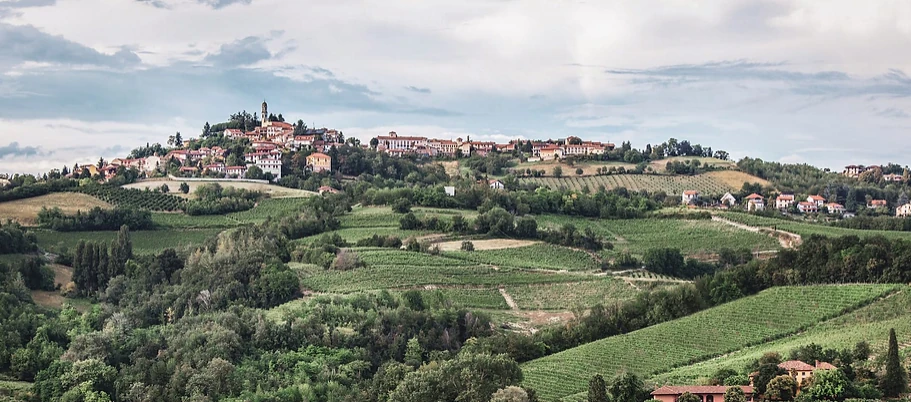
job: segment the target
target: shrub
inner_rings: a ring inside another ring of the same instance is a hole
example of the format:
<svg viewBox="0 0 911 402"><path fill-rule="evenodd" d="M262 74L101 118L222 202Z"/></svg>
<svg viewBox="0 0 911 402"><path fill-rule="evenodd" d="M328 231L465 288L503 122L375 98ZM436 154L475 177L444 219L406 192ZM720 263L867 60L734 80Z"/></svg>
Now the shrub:
<svg viewBox="0 0 911 402"><path fill-rule="evenodd" d="M397 200L392 204L392 212L404 214L411 212L411 208L412 204L407 198L401 198Z"/></svg>
<svg viewBox="0 0 911 402"><path fill-rule="evenodd" d="M345 271L354 269L363 266L363 263L355 252L343 249L337 253L334 261L332 263L330 269L334 270Z"/></svg>
<svg viewBox="0 0 911 402"><path fill-rule="evenodd" d="M461 243L461 250L464 251L474 251L475 249L474 244L470 241L466 240Z"/></svg>

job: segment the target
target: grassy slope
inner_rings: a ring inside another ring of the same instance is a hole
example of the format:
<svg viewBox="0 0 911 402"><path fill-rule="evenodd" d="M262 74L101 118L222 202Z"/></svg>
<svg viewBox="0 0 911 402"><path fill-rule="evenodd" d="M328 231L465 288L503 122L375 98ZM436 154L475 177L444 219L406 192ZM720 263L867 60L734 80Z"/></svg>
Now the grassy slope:
<svg viewBox="0 0 911 402"><path fill-rule="evenodd" d="M92 196L78 193L54 193L25 199L9 201L0 203L0 221L4 222L11 219L25 225L36 225L38 212L44 207L49 208L59 208L65 213L70 214L74 214L78 211L87 211L95 207L107 209L113 208L110 204Z"/></svg>
<svg viewBox="0 0 911 402"><path fill-rule="evenodd" d="M206 239L219 233L222 229L201 229L197 230L168 230L146 231L134 231L130 233L133 244L134 252L141 254L157 253L166 248L178 248L200 244ZM64 246L72 250L80 240L109 242L116 238L117 231L63 232L57 232L38 229L35 233L37 237L39 246L43 248Z"/></svg>
<svg viewBox="0 0 911 402"><path fill-rule="evenodd" d="M730 220L752 226L763 227L771 227L805 236L816 234L826 236L841 236L854 235L862 238L874 236L881 236L892 239L900 239L911 240L911 232L890 231L878 230L863 230L835 227L818 224L753 215L744 213L730 212L724 212L717 215Z"/></svg>
<svg viewBox="0 0 911 402"><path fill-rule="evenodd" d="M813 343L829 348L852 348L857 342L866 341L871 345L874 354L882 354L887 350L888 332L890 328L896 329L900 344L911 341L911 322L907 318L911 312L911 288L903 287L901 292L850 313L819 324L799 334L783 339L745 348L725 356L688 366L681 367L659 375L654 378L657 383L676 384L696 383L721 368L729 368L740 371L751 362L767 352L777 352L785 356L795 348Z"/></svg>
<svg viewBox="0 0 911 402"><path fill-rule="evenodd" d="M620 370L627 370L645 376L761 343L795 333L826 319L842 314L894 289L888 285L842 285L829 286L773 288L762 293L682 318L653 326L627 334L607 338L526 363L522 366L525 377L524 384L535 388L545 400L554 400L585 391L588 379L597 372L610 377Z"/></svg>

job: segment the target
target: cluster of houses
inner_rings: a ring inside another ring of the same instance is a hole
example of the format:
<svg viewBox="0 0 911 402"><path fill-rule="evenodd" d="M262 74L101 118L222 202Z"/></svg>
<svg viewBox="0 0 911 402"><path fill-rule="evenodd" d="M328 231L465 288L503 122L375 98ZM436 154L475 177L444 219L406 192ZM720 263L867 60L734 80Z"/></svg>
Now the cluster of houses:
<svg viewBox="0 0 911 402"><path fill-rule="evenodd" d="M784 211L791 209L795 204L799 213L819 213L824 208L829 215L842 215L849 216L851 212L847 212L844 205L833 202L827 202L826 198L819 195L809 195L804 201L799 201L794 194L781 194L774 198L774 208ZM745 197L744 208L748 211L764 211L766 206L765 198L761 195L754 193ZM695 205L699 200L700 193L695 190L687 190L682 193L681 200L682 205ZM730 192L721 197L719 207L728 208L737 205L737 199ZM870 209L888 209L888 201L881 199L872 199L866 206ZM911 203L896 207L896 217L911 217Z"/></svg>
<svg viewBox="0 0 911 402"><path fill-rule="evenodd" d="M154 155L143 158L116 158L100 167L93 165L77 166L73 173L77 175L87 168L91 176L100 175L106 179L114 177L119 167L134 168L148 176L152 175L173 159L181 163L180 174L185 175L210 174L222 174L228 177L245 177L250 167L256 166L264 173L270 173L275 180L282 177L282 152L286 149L313 149L318 151L307 157L307 165L315 171L331 171L332 158L325 154L331 147L343 141L342 133L333 129L306 129L304 135L294 135L294 127L288 123L268 120L264 118L260 126L248 132L237 129L227 129L222 133L229 138L246 138L250 140L254 152L244 154L244 163L239 165L226 165L227 150L217 146L196 149L177 149L169 151L166 155ZM268 116L267 103L262 102L262 116ZM184 148L189 147L194 140L190 139L183 142Z"/></svg>
<svg viewBox="0 0 911 402"><path fill-rule="evenodd" d="M681 395L688 393L697 396L704 402L724 402L724 394L731 387L718 385L716 386L662 386L651 393L654 399L664 402L677 402ZM794 379L798 386L798 392L803 385L812 378L813 372L820 370L832 370L837 368L830 363L817 361L812 365L796 360L781 362L778 367L784 370ZM758 371L749 375L750 386L739 386L745 395L747 402L752 402L754 398L754 378L758 375Z"/></svg>
<svg viewBox="0 0 911 402"><path fill-rule="evenodd" d="M842 173L844 176L852 178L857 178L863 173L869 170L882 167L876 166L852 165L846 166ZM883 181L890 182L903 182L903 175L899 174L883 174L882 177Z"/></svg>
<svg viewBox="0 0 911 402"><path fill-rule="evenodd" d="M471 141L469 136L466 140L459 138L454 140L438 139L416 136L400 136L392 130L388 135L375 137L376 150L395 156L406 154L415 154L433 157L440 155L454 157L459 155L466 157L474 155L485 156L491 152L512 152L517 148L525 144L519 140L512 140L504 144L498 144L494 142ZM614 143L583 141L577 137L569 137L561 140L547 142L539 141L532 142L532 156L541 160L552 160L575 155L599 155L614 149Z"/></svg>

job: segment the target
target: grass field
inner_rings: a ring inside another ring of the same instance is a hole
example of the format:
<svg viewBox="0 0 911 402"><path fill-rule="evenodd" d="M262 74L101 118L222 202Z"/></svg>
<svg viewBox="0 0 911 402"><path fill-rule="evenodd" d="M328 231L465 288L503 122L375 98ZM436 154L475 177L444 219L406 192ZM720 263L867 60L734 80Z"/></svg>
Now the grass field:
<svg viewBox="0 0 911 402"><path fill-rule="evenodd" d="M533 183L553 189L563 189L581 191L586 187L594 193L601 185L606 189L611 189L623 187L631 191L645 190L651 192L663 191L668 194L680 194L687 190L696 190L705 195L721 195L729 191L738 190L740 186L734 187L715 177L703 174L691 176L644 174L639 175L623 174L596 176L575 176L566 174L561 178L548 177L540 178L521 178L520 183Z"/></svg>
<svg viewBox="0 0 911 402"><path fill-rule="evenodd" d="M659 324L626 334L603 339L523 364L524 384L535 388L543 400L555 400L586 391L588 381L593 374L599 373L609 377L621 370L628 370L643 377L783 337L808 328L821 321L844 314L896 289L893 285L836 285L830 286L787 287L776 288L679 319Z"/></svg>
<svg viewBox="0 0 911 402"><path fill-rule="evenodd" d="M270 184L253 183L228 180L213 180L204 182L186 182L190 189L190 193L186 196L192 198L196 188L204 184L217 183L223 187L232 187L263 192L273 198L294 197L305 197L317 194L310 191L287 188L276 185ZM168 185L171 194L183 196L178 190L182 181L178 180L160 179L154 179L128 184L122 187L128 188L143 189L147 188L152 189L159 188L164 184Z"/></svg>
<svg viewBox="0 0 911 402"><path fill-rule="evenodd" d="M522 247L468 252L462 251L444 252L446 256L488 265L523 268L576 271L587 271L599 269L600 265L597 260L585 252L548 244L536 244Z"/></svg>
<svg viewBox="0 0 911 402"><path fill-rule="evenodd" d="M604 278L595 280L576 282L524 285L506 285L505 289L521 310L568 310L578 307L587 308L599 304L610 305L633 297L638 292L620 280L609 278Z"/></svg>
<svg viewBox="0 0 911 402"><path fill-rule="evenodd" d="M65 213L70 214L74 214L78 211L87 211L95 207L110 209L112 205L92 196L79 193L65 192L63 193L53 193L40 196L0 203L0 221L4 222L10 219L24 225L33 226L37 224L37 216L42 207L51 208L58 207Z"/></svg>
<svg viewBox="0 0 911 402"><path fill-rule="evenodd" d="M887 349L888 335L889 329L894 328L900 345L911 340L911 320L906 319L911 312L911 288L903 287L901 292L873 303L850 313L816 325L801 333L787 338L745 348L722 357L683 367L656 376L653 380L660 384L680 384L697 383L702 379L721 368L730 368L740 372L751 362L768 352L777 352L786 357L792 349L813 343L828 348L853 348L857 342L864 341L869 343L874 355L882 355Z"/></svg>
<svg viewBox="0 0 911 402"><path fill-rule="evenodd" d="M447 305L458 307L499 310L506 310L510 308L496 287L487 287L485 288L450 288L425 290L421 291L425 303L432 303L438 305Z"/></svg>
<svg viewBox="0 0 911 402"><path fill-rule="evenodd" d="M195 230L165 230L143 231L132 231L131 236L134 252L141 254L148 254L157 253L167 248L179 248L198 245L208 238L218 234L222 229L197 229ZM59 248L64 246L72 251L80 240L91 241L100 241L108 243L117 237L117 231L64 232L57 232L45 230L35 230L39 247L45 249L49 247Z"/></svg>
<svg viewBox="0 0 911 402"><path fill-rule="evenodd" d="M760 227L775 228L803 236L807 236L815 234L832 237L852 235L857 236L862 238L874 236L882 236L891 239L898 239L911 240L911 232L875 230L864 230L836 227L804 222L760 216L745 213L729 212L722 212L717 215L730 220L752 226Z"/></svg>
<svg viewBox="0 0 911 402"><path fill-rule="evenodd" d="M540 227L557 228L569 222L579 228L590 227L607 240L614 244L614 250L604 251L604 255L611 256L622 250L628 250L631 254L641 255L650 248L663 247L679 248L686 255L698 255L716 252L722 248L747 248L751 250L774 250L780 246L776 240L764 234L746 231L723 223L705 220L657 219L616 220L600 220L553 215L544 215L536 217Z"/></svg>
<svg viewBox="0 0 911 402"><path fill-rule="evenodd" d="M157 227L171 228L226 228L249 224L263 223L268 217L278 217L293 214L300 211L307 202L306 198L295 197L293 198L272 198L259 201L253 209L222 215L205 215L193 216L181 213L170 213L160 212L152 213L153 221Z"/></svg>

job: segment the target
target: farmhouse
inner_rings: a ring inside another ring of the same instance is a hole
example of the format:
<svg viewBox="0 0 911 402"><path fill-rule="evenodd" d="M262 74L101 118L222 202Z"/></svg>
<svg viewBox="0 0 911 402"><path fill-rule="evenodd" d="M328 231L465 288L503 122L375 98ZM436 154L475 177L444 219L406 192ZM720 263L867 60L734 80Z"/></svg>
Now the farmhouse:
<svg viewBox="0 0 911 402"><path fill-rule="evenodd" d="M889 205L888 204L886 200L881 200L873 199L875 200L871 200L867 207L870 208L885 208Z"/></svg>
<svg viewBox="0 0 911 402"><path fill-rule="evenodd" d="M747 211L760 211L764 210L765 205L764 204L764 199L760 194L753 193L746 197L747 203Z"/></svg>
<svg viewBox="0 0 911 402"><path fill-rule="evenodd" d="M314 172L331 171L331 157L325 154L317 152L310 155L306 158L307 165L311 167Z"/></svg>
<svg viewBox="0 0 911 402"><path fill-rule="evenodd" d="M327 193L332 194L336 194L340 191L336 189L328 186L322 186L318 188L318 193L321 195Z"/></svg>
<svg viewBox="0 0 911 402"><path fill-rule="evenodd" d="M651 395L657 400L664 402L676 402L679 397L686 392L697 396L704 402L724 402L724 394L729 387L725 386L664 386L652 392ZM746 397L746 402L752 402L753 398L753 386L740 386Z"/></svg>
<svg viewBox="0 0 911 402"><path fill-rule="evenodd" d="M505 189L505 185L499 180L495 179L492 179L488 180L488 186L492 189L500 190Z"/></svg>
<svg viewBox="0 0 911 402"><path fill-rule="evenodd" d="M795 203L795 198L793 194L780 194L776 199L776 209L786 209Z"/></svg>
<svg viewBox="0 0 911 402"><path fill-rule="evenodd" d="M856 178L868 169L862 165L848 165L843 172L844 176Z"/></svg>
<svg viewBox="0 0 911 402"><path fill-rule="evenodd" d="M817 208L819 208L823 206L826 200L825 198L818 195L811 195L807 197L807 202L813 203L816 204Z"/></svg>
<svg viewBox="0 0 911 402"><path fill-rule="evenodd" d="M699 192L695 190L687 190L682 193L681 203L685 205L694 204L698 200Z"/></svg>
<svg viewBox="0 0 911 402"><path fill-rule="evenodd" d="M721 197L720 201L722 205L733 206L736 204L736 198L729 192L727 193L726 193Z"/></svg>
<svg viewBox="0 0 911 402"><path fill-rule="evenodd" d="M907 217L911 216L911 203L907 204L906 204L899 206L896 210L896 216L901 217Z"/></svg>
<svg viewBox="0 0 911 402"><path fill-rule="evenodd" d="M802 213L813 213L818 212L818 208L816 203L804 201L805 202L799 202L798 205L798 210Z"/></svg>
<svg viewBox="0 0 911 402"><path fill-rule="evenodd" d="M884 174L882 177L883 180L887 182L902 182L904 177L900 174Z"/></svg>
<svg viewBox="0 0 911 402"><path fill-rule="evenodd" d="M846 210L844 206L840 204L836 203L829 203L825 205L827 209L829 214L844 214Z"/></svg>
<svg viewBox="0 0 911 402"><path fill-rule="evenodd" d="M780 363L778 367L787 371L795 380L799 386L801 385L811 377L813 372L817 370L827 370L836 369L836 367L829 363L816 361L815 366L796 360L791 360Z"/></svg>
<svg viewBox="0 0 911 402"><path fill-rule="evenodd" d="M247 168L246 166L227 166L226 168L225 166L225 171L226 175L231 176L243 177L246 174Z"/></svg>
<svg viewBox="0 0 911 402"><path fill-rule="evenodd" d="M398 136L395 131L390 131L387 136L377 136L378 144L378 148L382 150L410 150L415 148L418 146L427 146L427 137L416 137Z"/></svg>
<svg viewBox="0 0 911 402"><path fill-rule="evenodd" d="M563 154L561 148L556 145L548 145L541 148L540 153L540 158L545 161L552 160L560 158Z"/></svg>

